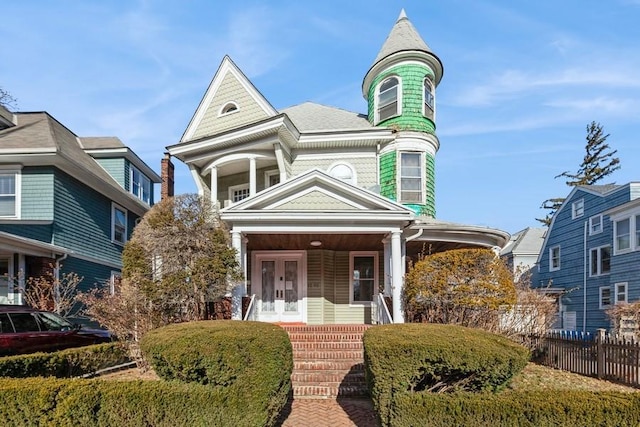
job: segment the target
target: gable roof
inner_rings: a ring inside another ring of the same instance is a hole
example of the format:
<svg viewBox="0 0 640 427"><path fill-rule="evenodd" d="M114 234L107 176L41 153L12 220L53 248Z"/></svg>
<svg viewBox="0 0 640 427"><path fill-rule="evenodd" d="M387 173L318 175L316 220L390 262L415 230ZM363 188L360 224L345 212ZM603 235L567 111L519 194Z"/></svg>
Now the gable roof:
<svg viewBox="0 0 640 427"><path fill-rule="evenodd" d="M547 229L542 227L528 227L513 234L510 240L505 247L501 250L500 255L503 256L511 254L520 255L539 255Z"/></svg>
<svg viewBox="0 0 640 427"><path fill-rule="evenodd" d="M304 132L345 130L368 129L375 129L368 120L367 115L353 112L338 108L323 105L311 102L307 102L283 109L281 112L287 115L299 131Z"/></svg>
<svg viewBox="0 0 640 427"><path fill-rule="evenodd" d="M220 133L220 132L275 116L279 113L276 110L231 59L227 54L223 59L185 131L180 142L185 142ZM236 105L237 109L231 113L222 114L222 108L230 102Z"/></svg>

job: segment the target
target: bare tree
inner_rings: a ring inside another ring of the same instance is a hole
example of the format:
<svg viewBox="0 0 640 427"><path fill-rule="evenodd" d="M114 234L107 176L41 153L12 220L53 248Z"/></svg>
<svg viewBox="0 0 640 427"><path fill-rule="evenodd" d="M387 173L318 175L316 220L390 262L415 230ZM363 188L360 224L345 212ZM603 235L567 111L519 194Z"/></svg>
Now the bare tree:
<svg viewBox="0 0 640 427"><path fill-rule="evenodd" d="M4 88L0 87L0 106L2 106L8 109L15 109L17 106L17 100L7 91Z"/></svg>
<svg viewBox="0 0 640 427"><path fill-rule="evenodd" d="M23 295L26 303L33 308L49 311L53 311L64 317L75 315L79 309L77 302L78 287L84 278L73 272L56 274L56 270L54 266L50 265L47 273L41 276L28 278L26 282L25 290Z"/></svg>

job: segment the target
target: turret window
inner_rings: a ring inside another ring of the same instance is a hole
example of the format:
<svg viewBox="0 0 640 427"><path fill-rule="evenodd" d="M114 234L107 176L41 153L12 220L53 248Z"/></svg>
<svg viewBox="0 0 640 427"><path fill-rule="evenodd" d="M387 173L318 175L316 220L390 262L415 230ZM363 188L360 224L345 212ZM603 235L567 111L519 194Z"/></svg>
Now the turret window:
<svg viewBox="0 0 640 427"><path fill-rule="evenodd" d="M399 194L399 200L401 203L422 204L424 200L423 182L424 170L423 166L424 164L422 153L404 152L400 153Z"/></svg>
<svg viewBox="0 0 640 427"><path fill-rule="evenodd" d="M379 87L377 101L377 122L383 121L400 114L399 103L399 80L395 77L390 77L382 82L382 83Z"/></svg>
<svg viewBox="0 0 640 427"><path fill-rule="evenodd" d="M431 80L429 76L424 79L424 115L428 117L433 118L435 109L435 95L433 82Z"/></svg>

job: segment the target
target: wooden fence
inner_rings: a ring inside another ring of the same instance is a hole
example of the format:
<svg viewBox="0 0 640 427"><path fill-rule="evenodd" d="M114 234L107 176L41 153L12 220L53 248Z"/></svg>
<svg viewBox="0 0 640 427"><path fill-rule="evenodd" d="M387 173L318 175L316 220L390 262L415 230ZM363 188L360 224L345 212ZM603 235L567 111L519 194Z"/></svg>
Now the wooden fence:
<svg viewBox="0 0 640 427"><path fill-rule="evenodd" d="M535 350L535 360L543 365L580 374L640 388L640 343L634 340L622 339L606 335L604 330L599 330L596 335L577 333L553 332L541 337L534 337L532 345Z"/></svg>

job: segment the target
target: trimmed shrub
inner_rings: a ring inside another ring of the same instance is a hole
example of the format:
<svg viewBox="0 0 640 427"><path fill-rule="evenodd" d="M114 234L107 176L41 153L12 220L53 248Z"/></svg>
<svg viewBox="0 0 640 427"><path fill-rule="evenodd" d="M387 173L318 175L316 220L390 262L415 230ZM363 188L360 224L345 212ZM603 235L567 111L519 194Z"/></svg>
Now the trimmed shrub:
<svg viewBox="0 0 640 427"><path fill-rule="evenodd" d="M391 418L391 408L396 397L403 394L425 391L440 392L465 391L496 391L501 389L519 372L526 366L529 358L529 350L503 337L480 330L453 325L433 324L393 324L374 327L367 330L363 338L366 375L374 406L383 424L388 423Z"/></svg>
<svg viewBox="0 0 640 427"><path fill-rule="evenodd" d="M0 379L0 425L21 426L126 426L130 427L145 426L163 427L186 426L238 426L263 427L262 414L254 412L239 400L231 401L222 390L193 383L189 384L176 382L152 381L133 381L65 380L50 378L20 379Z"/></svg>
<svg viewBox="0 0 640 427"><path fill-rule="evenodd" d="M395 397L392 411L389 421L386 425L397 427L409 427L425 425L436 427L443 427L467 425L486 426L523 426L539 427L564 425L569 426L640 426L640 393L599 392L560 390L536 390L534 391L507 391L496 394L463 392L450 394L416 393L404 393Z"/></svg>
<svg viewBox="0 0 640 427"><path fill-rule="evenodd" d="M121 364L128 361L126 349L120 343L106 343L63 350L51 353L36 353L23 355L0 357L0 377L6 377L21 378L41 376L48 377L69 378L91 373L101 369Z"/></svg>
<svg viewBox="0 0 640 427"><path fill-rule="evenodd" d="M287 333L279 326L267 323L224 320L192 322L172 325L152 330L146 334L141 342L141 348L146 359L153 367L156 373L163 379L197 383L217 389L222 389L232 404L243 405L250 412L262 414L258 420L260 425L272 425L287 401L291 386L290 378L293 366L292 349Z"/></svg>

